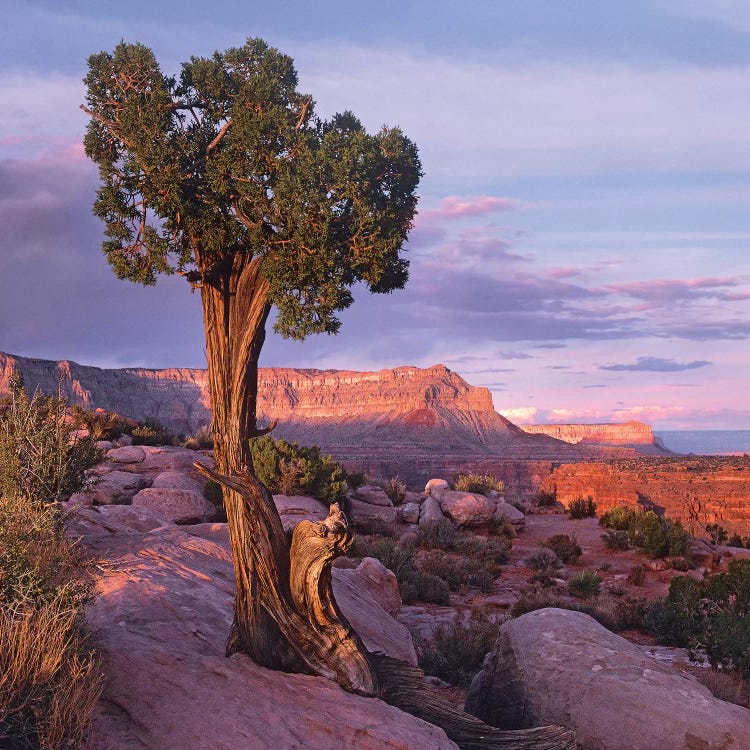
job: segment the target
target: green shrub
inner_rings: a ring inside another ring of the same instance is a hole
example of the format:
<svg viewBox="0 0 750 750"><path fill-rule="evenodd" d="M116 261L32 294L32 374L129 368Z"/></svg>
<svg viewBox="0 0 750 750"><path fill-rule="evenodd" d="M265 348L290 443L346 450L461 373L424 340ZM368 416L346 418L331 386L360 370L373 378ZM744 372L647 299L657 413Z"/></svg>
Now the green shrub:
<svg viewBox="0 0 750 750"><path fill-rule="evenodd" d="M573 519L581 519L596 516L596 504L591 496L585 499L580 497L571 501L568 507L568 512L572 520Z"/></svg>
<svg viewBox="0 0 750 750"><path fill-rule="evenodd" d="M453 486L455 490L486 495L493 491L502 492L504 484L493 476L486 474L485 475L460 473L453 477Z"/></svg>
<svg viewBox="0 0 750 750"><path fill-rule="evenodd" d="M320 448L316 446L307 447L281 440L275 440L269 436L265 436L252 442L252 455L255 472L259 479L275 494L297 494L310 495L328 503L340 502L344 499L347 487L347 476L343 468L329 456L321 454Z"/></svg>
<svg viewBox="0 0 750 750"><path fill-rule="evenodd" d="M213 434L209 427L203 427L197 431L194 435L188 437L182 442L183 447L193 450L211 450L214 446Z"/></svg>
<svg viewBox="0 0 750 750"><path fill-rule="evenodd" d="M572 577L568 582L568 589L569 593L578 598L587 599L594 598L599 595L601 587L601 580L595 571L587 569Z"/></svg>
<svg viewBox="0 0 750 750"><path fill-rule="evenodd" d="M709 535L710 540L714 544L723 544L728 541L729 535L726 529L717 523L706 524L705 530Z"/></svg>
<svg viewBox="0 0 750 750"><path fill-rule="evenodd" d="M401 481L398 477L393 477L386 481L383 487L384 491L395 506L401 505L404 501L406 497L407 488L405 483Z"/></svg>
<svg viewBox="0 0 750 750"><path fill-rule="evenodd" d="M368 479L367 475L363 472L347 472L346 476L346 480L347 486L351 489L356 489L366 483Z"/></svg>
<svg viewBox="0 0 750 750"><path fill-rule="evenodd" d="M133 445L146 445L151 446L178 445L181 438L165 428L161 423L154 419L148 419L138 423L136 427L132 429L131 433Z"/></svg>
<svg viewBox="0 0 750 750"><path fill-rule="evenodd" d="M669 593L666 598L653 602L646 614L646 624L662 643L705 651L713 666L734 668L742 672L746 677L750 676L750 561L735 559L730 562L727 572L707 577L700 581L684 576L675 577L671 582Z"/></svg>
<svg viewBox="0 0 750 750"><path fill-rule="evenodd" d="M130 434L134 428L139 425L136 421L102 409L88 410L74 404L69 410L74 430L85 429L89 431L90 437L94 440L114 440L125 434Z"/></svg>
<svg viewBox="0 0 750 750"><path fill-rule="evenodd" d="M463 533L447 518L420 524L418 531L417 544L420 548L429 549L440 549L448 551L455 550Z"/></svg>
<svg viewBox="0 0 750 750"><path fill-rule="evenodd" d="M450 604L450 596L448 584L442 579L435 575L414 569L406 576L400 584L402 601L406 604L417 602L431 603L446 606Z"/></svg>
<svg viewBox="0 0 750 750"><path fill-rule="evenodd" d="M582 549L578 543L575 536L564 534L557 534L547 539L542 546L553 551L563 564L573 564L579 559L582 554Z"/></svg>
<svg viewBox="0 0 750 750"><path fill-rule="evenodd" d="M540 507L551 507L557 503L557 499L555 491L540 490L537 496L537 505Z"/></svg>
<svg viewBox="0 0 750 750"><path fill-rule="evenodd" d="M475 609L467 619L458 614L451 625L439 627L431 639L417 639L417 648L419 664L426 674L435 676L455 686L467 688L473 677L480 669L485 656L494 646L498 630L498 624L494 622L484 613Z"/></svg>
<svg viewBox="0 0 750 750"><path fill-rule="evenodd" d="M605 541L611 549L626 549L625 545L637 547L653 557L662 558L667 556L678 557L686 555L689 551L692 537L684 529L679 521L674 521L658 515L652 511L642 511L624 507L616 507L604 513L599 523L609 529L604 535Z"/></svg>
<svg viewBox="0 0 750 750"><path fill-rule="evenodd" d="M49 501L63 499L86 487L90 482L85 471L99 461L101 456L92 437L73 439L74 427L67 414L67 404L60 391L56 397L46 397L38 391L29 397L18 378L12 380L9 399L0 409L0 495L24 497L32 501Z"/></svg>
<svg viewBox="0 0 750 750"><path fill-rule="evenodd" d="M525 559L525 564L537 572L551 574L558 570L562 567L562 562L554 551L545 547L538 549Z"/></svg>

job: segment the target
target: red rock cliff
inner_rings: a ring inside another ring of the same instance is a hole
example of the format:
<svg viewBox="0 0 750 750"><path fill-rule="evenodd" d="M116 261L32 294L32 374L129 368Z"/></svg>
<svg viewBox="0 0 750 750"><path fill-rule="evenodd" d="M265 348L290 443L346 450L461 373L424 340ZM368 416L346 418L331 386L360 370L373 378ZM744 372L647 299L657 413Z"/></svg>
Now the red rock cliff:
<svg viewBox="0 0 750 750"><path fill-rule="evenodd" d="M623 423L576 424L561 424L521 425L522 429L531 434L542 434L550 436L568 443L580 445L605 445L633 447L640 453L666 454L668 452L654 435L650 426L637 420Z"/></svg>

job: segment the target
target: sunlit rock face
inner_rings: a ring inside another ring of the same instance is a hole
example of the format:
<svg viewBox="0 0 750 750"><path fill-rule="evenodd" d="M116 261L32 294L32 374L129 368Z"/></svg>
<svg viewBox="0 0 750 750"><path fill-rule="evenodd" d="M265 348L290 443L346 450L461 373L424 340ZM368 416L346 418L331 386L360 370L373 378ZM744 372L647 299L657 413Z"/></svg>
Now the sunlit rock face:
<svg viewBox="0 0 750 750"><path fill-rule="evenodd" d="M553 424L523 425L521 429L530 434L543 434L571 444L584 445L588 444L633 447L640 453L666 454L668 452L654 435L651 426L635 420L623 423L575 424Z"/></svg>

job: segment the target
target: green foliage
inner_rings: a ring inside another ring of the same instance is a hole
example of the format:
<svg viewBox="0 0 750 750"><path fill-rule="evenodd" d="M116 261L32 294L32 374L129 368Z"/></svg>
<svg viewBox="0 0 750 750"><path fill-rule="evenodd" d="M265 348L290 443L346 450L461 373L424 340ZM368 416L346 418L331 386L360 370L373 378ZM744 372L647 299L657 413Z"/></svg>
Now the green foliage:
<svg viewBox="0 0 750 750"><path fill-rule="evenodd" d="M203 494L206 499L218 508L223 507L223 494L221 485L217 482L209 478L203 485Z"/></svg>
<svg viewBox="0 0 750 750"><path fill-rule="evenodd" d="M742 672L746 677L750 676L750 560L731 560L727 571L698 581L686 576L677 577L672 580L669 593L666 598L653 603L646 616L647 625L663 643L705 651L713 666L732 667Z"/></svg>
<svg viewBox="0 0 750 750"><path fill-rule="evenodd" d="M292 59L258 39L248 39L244 46L183 63L179 76L164 75L151 49L139 44L119 43L112 53L102 52L88 58L86 106L91 118L84 143L87 155L99 165L101 184L93 211L106 224L105 254L118 277L153 285L159 273L183 272L192 284L214 284L227 267L238 273L256 258L261 264L268 302L278 308L275 329L283 335L300 339L314 332L336 332L340 324L337 313L352 303L351 284L362 281L374 292L387 292L405 285L408 264L399 254L416 211L415 190L422 172L416 148L397 128L385 128L370 136L350 111L322 121L315 113L312 97L299 91Z"/></svg>
<svg viewBox="0 0 750 750"><path fill-rule="evenodd" d="M584 599L588 599L596 597L600 593L601 585L601 580L595 571L587 569L572 577L568 582L568 591L574 596Z"/></svg>
<svg viewBox="0 0 750 750"><path fill-rule="evenodd" d="M347 472L346 478L346 482L348 487L353 490L358 488L366 483L368 479L367 475L363 472Z"/></svg>
<svg viewBox="0 0 750 750"><path fill-rule="evenodd" d="M485 656L493 647L497 637L498 625L480 610L473 610L467 619L458 614L451 625L439 627L431 639L418 639L417 646L419 666L429 675L435 676L450 684L464 688L468 687L473 677L480 669Z"/></svg>
<svg viewBox="0 0 750 750"><path fill-rule="evenodd" d="M527 566L540 573L551 574L558 570L562 567L562 562L553 550L546 548L540 548L527 557L525 561Z"/></svg>
<svg viewBox="0 0 750 750"><path fill-rule="evenodd" d="M657 515L652 511L642 511L625 507L616 507L604 513L600 520L600 524L606 527L605 538L608 547L615 549L626 549L631 546L639 548L655 558L670 556L677 557L686 555L690 549L691 537L683 528L680 523Z"/></svg>
<svg viewBox="0 0 750 750"><path fill-rule="evenodd" d="M23 497L33 501L51 501L65 498L82 489L89 483L85 471L100 460L100 455L92 438L73 438L74 427L67 415L67 404L62 395L47 397L37 391L30 398L18 379L13 379L7 403L0 408L0 495Z"/></svg>
<svg viewBox="0 0 750 750"><path fill-rule="evenodd" d="M214 445L213 435L211 429L207 427L203 427L197 431L194 435L188 436L183 442L183 447L193 450L208 450L213 449Z"/></svg>
<svg viewBox="0 0 750 750"><path fill-rule="evenodd" d="M573 564L579 559L582 554L582 549L578 543L575 536L564 534L557 534L547 539L542 546L553 551L563 564Z"/></svg>
<svg viewBox="0 0 750 750"><path fill-rule="evenodd" d="M176 445L180 442L179 438L170 431L163 427L160 422L154 419L148 419L141 422L130 431L133 440L132 445L147 445L151 446L164 445Z"/></svg>
<svg viewBox="0 0 750 750"><path fill-rule="evenodd" d="M125 434L130 434L138 424L135 420L129 419L103 409L87 410L75 404L69 409L74 429L85 429L89 431L90 437L94 440L114 440Z"/></svg>
<svg viewBox="0 0 750 750"><path fill-rule="evenodd" d="M537 505L540 507L549 507L555 505L557 501L556 492L552 491L540 490L537 496Z"/></svg>
<svg viewBox="0 0 750 750"><path fill-rule="evenodd" d="M709 535L710 539L713 544L723 544L728 541L729 535L726 529L717 523L706 524L705 530Z"/></svg>
<svg viewBox="0 0 750 750"><path fill-rule="evenodd" d="M300 495L310 495L329 503L340 502L344 499L347 487L347 476L343 468L329 456L321 454L320 448L316 446L307 447L281 440L275 440L267 435L252 442L253 463L256 475L274 494Z"/></svg>
<svg viewBox="0 0 750 750"><path fill-rule="evenodd" d="M397 477L393 477L386 481L383 487L384 491L394 505L401 505L405 499L407 490L406 484Z"/></svg>
<svg viewBox="0 0 750 750"><path fill-rule="evenodd" d="M492 491L503 492L503 485L502 481L498 480L493 476L488 474L459 473L453 479L453 485L455 490L480 494L487 495Z"/></svg>
<svg viewBox="0 0 750 750"><path fill-rule="evenodd" d="M581 519L596 516L596 504L591 496L585 499L581 497L577 498L570 502L568 509L568 513L572 519Z"/></svg>

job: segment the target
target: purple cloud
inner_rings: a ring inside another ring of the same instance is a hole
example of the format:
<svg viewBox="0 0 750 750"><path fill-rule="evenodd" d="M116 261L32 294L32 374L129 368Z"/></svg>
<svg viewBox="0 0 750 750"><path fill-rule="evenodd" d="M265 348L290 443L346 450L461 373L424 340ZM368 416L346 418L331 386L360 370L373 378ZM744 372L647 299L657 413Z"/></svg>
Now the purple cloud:
<svg viewBox="0 0 750 750"><path fill-rule="evenodd" d="M655 357L639 357L635 363L625 364L616 364L602 365L598 368L602 370L615 371L652 372L673 372L696 369L707 366L713 363L706 360L699 360L683 363L678 362L674 360Z"/></svg>

